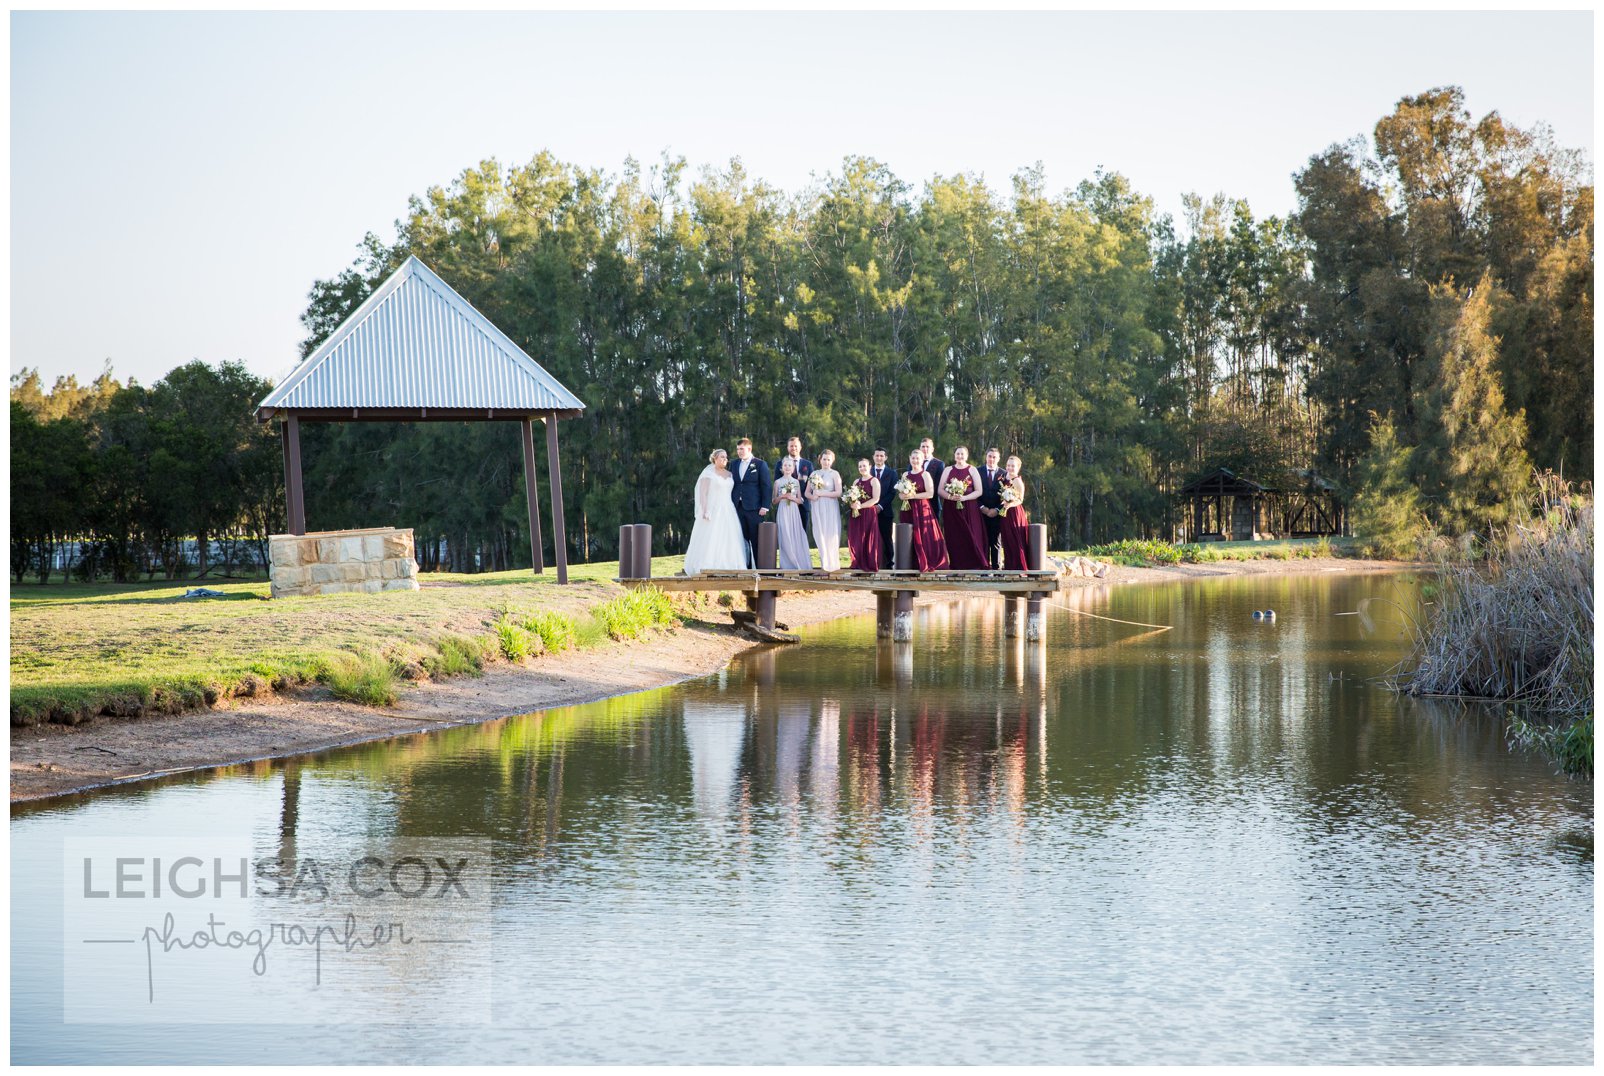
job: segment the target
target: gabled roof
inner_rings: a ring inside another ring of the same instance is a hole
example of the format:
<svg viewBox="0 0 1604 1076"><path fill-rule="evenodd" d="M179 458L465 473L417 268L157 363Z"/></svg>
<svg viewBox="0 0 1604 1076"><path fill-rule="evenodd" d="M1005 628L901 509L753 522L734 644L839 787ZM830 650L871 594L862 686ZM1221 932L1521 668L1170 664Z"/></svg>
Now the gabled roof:
<svg viewBox="0 0 1604 1076"><path fill-rule="evenodd" d="M1267 488L1249 479L1243 478L1226 468L1219 467L1205 475L1195 478L1181 487L1179 493L1186 496L1207 495L1244 496L1268 492Z"/></svg>
<svg viewBox="0 0 1604 1076"><path fill-rule="evenodd" d="M265 421L275 410L316 411L343 409L384 412L482 410L488 413L578 412L586 406L573 394L415 256L411 256L309 356L260 402L257 417Z"/></svg>

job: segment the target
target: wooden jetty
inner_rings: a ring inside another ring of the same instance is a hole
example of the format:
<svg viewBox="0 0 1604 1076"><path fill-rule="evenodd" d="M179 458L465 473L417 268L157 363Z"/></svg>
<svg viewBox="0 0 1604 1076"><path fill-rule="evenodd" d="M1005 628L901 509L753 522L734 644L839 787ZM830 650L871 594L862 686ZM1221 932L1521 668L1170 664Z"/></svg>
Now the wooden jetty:
<svg viewBox="0 0 1604 1076"><path fill-rule="evenodd" d="M1046 526L1030 526L1027 571L945 571L925 573L912 569L912 526L899 523L895 528L895 569L871 571L777 570L777 526L771 522L760 523L756 553L757 569L705 571L692 576L651 576L651 526L642 523L620 527L620 583L631 588L649 585L671 592L702 591L743 592L752 617L751 633L774 642L783 638L776 630L777 595L787 591L855 590L875 592L877 600L877 637L905 643L913 640L912 613L915 596L921 592L1000 594L1006 599L1004 623L1007 637L1019 636L1019 600L1026 601L1025 637L1033 642L1045 639L1044 598L1060 589L1057 569L1045 569Z"/></svg>

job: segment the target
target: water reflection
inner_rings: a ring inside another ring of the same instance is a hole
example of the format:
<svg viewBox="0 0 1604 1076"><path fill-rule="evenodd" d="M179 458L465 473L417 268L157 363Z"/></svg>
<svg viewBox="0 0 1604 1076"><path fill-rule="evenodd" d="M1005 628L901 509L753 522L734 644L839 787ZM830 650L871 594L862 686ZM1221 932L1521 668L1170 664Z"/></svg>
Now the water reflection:
<svg viewBox="0 0 1604 1076"><path fill-rule="evenodd" d="M1001 601L921 608L914 644L877 642L869 619L815 628L802 648L757 651L716 677L657 692L329 754L312 760L13 812L14 928L60 899L30 860L48 859L62 834L128 823L181 825L199 815L270 842L283 857L315 837L487 836L495 840L499 865L495 1030L469 1037L443 1032L440 1059L588 1061L1568 1061L1591 1055L1592 791L1505 747L1496 714L1396 698L1373 681L1402 654L1406 578L1265 579L1066 593L1055 599L1046 647L1003 637ZM15 1040L28 1058L125 1056L162 1047L131 1029L87 1034L65 1047L48 940L27 939L13 967ZM212 1060L259 1041L276 1061L315 1058L335 1040L317 1031L286 1041L248 1029L186 1041L187 1057ZM413 1058L400 1038L375 1029L358 1036L365 1058ZM1279 609L1274 626L1250 620L1265 605Z"/></svg>

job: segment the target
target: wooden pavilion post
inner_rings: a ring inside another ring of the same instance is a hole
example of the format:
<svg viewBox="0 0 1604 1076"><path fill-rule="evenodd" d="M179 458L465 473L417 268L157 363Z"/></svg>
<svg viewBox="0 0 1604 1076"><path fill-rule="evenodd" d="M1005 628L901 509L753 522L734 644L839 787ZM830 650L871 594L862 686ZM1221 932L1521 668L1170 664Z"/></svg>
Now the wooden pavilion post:
<svg viewBox="0 0 1604 1076"><path fill-rule="evenodd" d="M566 584L568 580L565 523L563 511L557 426L557 419L555 413L545 415L550 493L554 532L554 547L558 584Z"/></svg>
<svg viewBox="0 0 1604 1076"><path fill-rule="evenodd" d="M293 411L287 414L284 432L284 445L286 469L286 495L289 533L296 535L304 535L306 531L298 416Z"/></svg>
<svg viewBox="0 0 1604 1076"><path fill-rule="evenodd" d="M532 429L532 419L526 416L521 421L521 431L524 474L532 556L533 574L543 574L543 564L542 537L536 476L535 451Z"/></svg>

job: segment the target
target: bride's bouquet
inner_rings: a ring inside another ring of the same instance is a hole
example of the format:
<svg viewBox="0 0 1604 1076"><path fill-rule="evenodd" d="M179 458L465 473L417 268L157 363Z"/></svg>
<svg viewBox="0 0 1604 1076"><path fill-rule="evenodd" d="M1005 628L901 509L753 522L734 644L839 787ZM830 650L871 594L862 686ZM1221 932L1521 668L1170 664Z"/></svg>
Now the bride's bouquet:
<svg viewBox="0 0 1604 1076"><path fill-rule="evenodd" d="M1005 483L1000 486L999 493L1000 502L1005 512L1021 505L1022 501L1020 494L1016 486L1011 483Z"/></svg>
<svg viewBox="0 0 1604 1076"><path fill-rule="evenodd" d="M955 499L954 508L960 510L965 506L962 499L969 491L969 482L965 479L954 479L945 484L944 492Z"/></svg>
<svg viewBox="0 0 1604 1076"><path fill-rule="evenodd" d="M867 498L861 487L854 483L843 496L843 501L851 507L854 519L858 516L861 503Z"/></svg>
<svg viewBox="0 0 1604 1076"><path fill-rule="evenodd" d="M908 508L912 497L919 491L911 479L904 476L896 485L896 491L899 497L899 509L905 512Z"/></svg>

